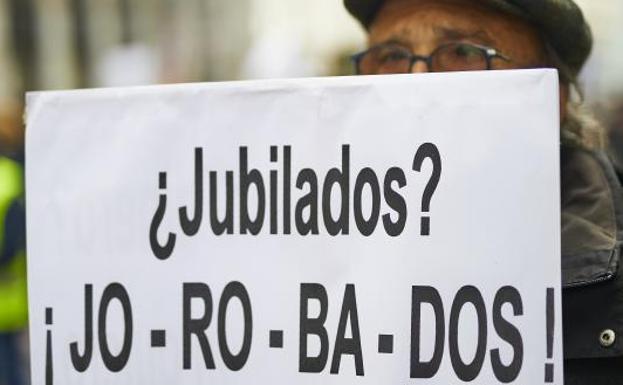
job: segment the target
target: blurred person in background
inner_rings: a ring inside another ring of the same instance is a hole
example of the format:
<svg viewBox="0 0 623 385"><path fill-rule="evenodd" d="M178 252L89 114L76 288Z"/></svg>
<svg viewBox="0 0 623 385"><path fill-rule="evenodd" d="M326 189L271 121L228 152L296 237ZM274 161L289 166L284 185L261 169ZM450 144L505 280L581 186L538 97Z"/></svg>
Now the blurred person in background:
<svg viewBox="0 0 623 385"><path fill-rule="evenodd" d="M25 213L23 199L23 172L20 165L7 157L0 156L0 385L25 385L26 369L23 351L23 339L25 330L27 326L27 298L25 244Z"/></svg>
<svg viewBox="0 0 623 385"><path fill-rule="evenodd" d="M380 74L534 68L557 68L560 78L562 252L563 298L563 337L566 384L623 384L623 280L619 261L623 240L623 193L612 164L605 154L602 127L571 100L577 77L592 48L591 32L581 11L572 0L344 0L345 6L361 23L368 33L369 49L353 57L358 74L369 75ZM521 229L517 229L517 236L521 240Z"/></svg>
<svg viewBox="0 0 623 385"><path fill-rule="evenodd" d="M23 163L24 132L22 122L23 106L19 103L9 100L5 99L0 99L0 155L7 154L12 158L16 160L20 163Z"/></svg>

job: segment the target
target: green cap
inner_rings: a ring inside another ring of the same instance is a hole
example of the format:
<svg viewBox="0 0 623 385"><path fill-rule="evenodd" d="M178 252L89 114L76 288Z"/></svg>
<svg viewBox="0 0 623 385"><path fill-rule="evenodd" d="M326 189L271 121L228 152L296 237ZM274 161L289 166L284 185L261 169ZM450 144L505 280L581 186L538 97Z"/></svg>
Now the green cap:
<svg viewBox="0 0 623 385"><path fill-rule="evenodd" d="M564 70L569 71L573 76L577 76L589 55L592 47L592 36L591 31L579 7L571 0L478 0L482 3L486 3L500 10L517 15L530 21L538 27L547 41L556 52L565 67ZM373 21L378 11L385 0L344 0L345 8L367 29Z"/></svg>

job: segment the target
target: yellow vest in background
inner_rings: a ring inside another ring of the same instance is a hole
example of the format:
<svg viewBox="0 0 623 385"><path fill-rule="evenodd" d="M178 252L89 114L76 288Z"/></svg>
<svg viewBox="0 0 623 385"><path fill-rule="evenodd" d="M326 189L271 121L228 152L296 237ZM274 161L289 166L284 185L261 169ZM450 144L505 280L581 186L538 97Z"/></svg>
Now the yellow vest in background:
<svg viewBox="0 0 623 385"><path fill-rule="evenodd" d="M0 333L17 331L26 327L28 318L27 303L26 263L24 250L19 250L7 265L0 267ZM0 251L5 247L5 234L6 216L10 206L17 200L23 197L23 174L20 166L11 160L0 156Z"/></svg>

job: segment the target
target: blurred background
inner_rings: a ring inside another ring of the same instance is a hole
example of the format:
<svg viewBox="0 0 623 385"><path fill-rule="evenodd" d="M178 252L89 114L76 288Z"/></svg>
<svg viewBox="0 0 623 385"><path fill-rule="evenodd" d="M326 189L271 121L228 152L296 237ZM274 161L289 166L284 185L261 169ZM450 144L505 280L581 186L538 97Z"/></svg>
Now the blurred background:
<svg viewBox="0 0 623 385"><path fill-rule="evenodd" d="M18 152L22 149L23 133L21 118L24 91L166 83L235 80L255 78L293 77L346 74L351 71L348 55L363 47L364 33L343 8L339 0L238 0L234 1L216 0L0 0L0 147L0 151Z"/></svg>
<svg viewBox="0 0 623 385"><path fill-rule="evenodd" d="M340 0L238 0L234 1L216 0L0 0L0 152L21 153L23 142L22 112L24 91L165 83L234 80L255 78L317 76L350 74L352 70L348 56L364 47L365 35L359 26L345 11ZM623 125L623 38L623 0L578 0L593 28L596 42L593 54L582 75L587 103L595 108L602 121L609 126Z"/></svg>
<svg viewBox="0 0 623 385"><path fill-rule="evenodd" d="M361 28L345 11L340 0L0 0L0 155L8 156L23 164L24 127L23 123L24 92L32 90L43 90L249 79L262 78L347 75L352 73L349 56L365 47L365 36ZM614 155L623 153L623 0L577 0L594 29L595 43L593 53L581 76L586 103L609 130ZM0 374L12 367L6 359L16 354L27 356L25 334L14 327L8 333L0 329ZM23 365L15 375L22 376L27 370ZM6 350L8 346L18 348L18 352ZM19 178L14 177L12 182L20 184ZM0 179L0 188L7 182Z"/></svg>

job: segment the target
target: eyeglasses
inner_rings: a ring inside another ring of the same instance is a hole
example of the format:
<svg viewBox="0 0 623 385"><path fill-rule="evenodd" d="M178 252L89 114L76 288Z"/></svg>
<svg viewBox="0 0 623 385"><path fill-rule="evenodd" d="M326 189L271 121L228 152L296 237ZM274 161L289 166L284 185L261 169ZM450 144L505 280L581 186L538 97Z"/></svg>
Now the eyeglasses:
<svg viewBox="0 0 623 385"><path fill-rule="evenodd" d="M493 48L469 43L455 42L440 45L428 56L415 55L408 48L395 44L380 44L360 53L353 55L352 59L355 65L356 73L362 75L405 73L410 73L415 63L421 61L426 63L428 71L433 72L460 71L490 70L493 59L497 58L507 61L511 60Z"/></svg>

